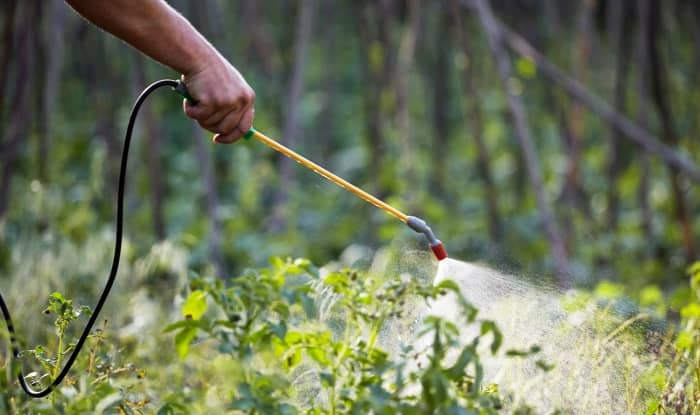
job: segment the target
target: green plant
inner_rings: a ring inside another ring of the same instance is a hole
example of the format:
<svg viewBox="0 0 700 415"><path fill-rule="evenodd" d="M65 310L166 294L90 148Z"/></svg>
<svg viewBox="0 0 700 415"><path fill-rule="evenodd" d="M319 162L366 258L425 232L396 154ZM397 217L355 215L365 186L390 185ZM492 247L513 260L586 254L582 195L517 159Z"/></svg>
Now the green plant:
<svg viewBox="0 0 700 415"><path fill-rule="evenodd" d="M200 278L193 281L182 307L183 319L167 327L166 331L175 333L175 342L182 358L188 358L194 342L203 345L197 351L208 355L215 350L232 358L235 369L228 372L228 380L236 387L230 392L228 410L250 414L299 413L324 414L463 414L467 413L494 414L504 407L496 385L485 385L478 346L488 340L490 353L495 353L501 348L502 336L494 322L477 318L477 310L465 300L456 284L448 280L434 286L407 279L395 278L382 280L347 269L321 273L307 261L273 258L269 268L247 271L227 284L220 280ZM421 348L417 342L394 345L389 340L395 336L397 330L409 330L405 322L408 313L444 295L455 295L463 317L458 323L431 316L423 317L421 330L414 330L414 337L425 337L430 340ZM468 325L476 325L479 333L465 345L460 339L460 328ZM511 351L508 355L522 357L537 353L538 348L527 351Z"/></svg>
<svg viewBox="0 0 700 415"><path fill-rule="evenodd" d="M142 379L146 372L132 364L117 364L116 355L110 343L113 339L106 338L106 319L103 325L90 334L85 352L79 356L74 369L64 380L59 389L51 394L47 404L47 400L24 400L23 408L34 413L76 413L94 411L99 413L112 408L123 414L140 414L148 406L148 402L138 390L138 382L123 381L125 375L132 375L137 379ZM45 345L38 345L31 349L23 351L21 355L31 357L40 364L45 373L32 372L25 377L33 388L44 387L54 379L60 371L65 358L71 353L75 345L75 339L68 335L68 328L83 316L89 316L92 310L86 306L74 306L73 301L57 291L50 295L48 305L44 311L45 315L54 315L55 339L55 346Z"/></svg>
<svg viewBox="0 0 700 415"><path fill-rule="evenodd" d="M675 338L670 335L661 346L665 350L659 354L670 357L665 365L666 378L664 384L664 394L658 401L658 408L657 413L694 414L700 411L700 262L696 262L687 268L691 292L689 300L680 310L680 320Z"/></svg>

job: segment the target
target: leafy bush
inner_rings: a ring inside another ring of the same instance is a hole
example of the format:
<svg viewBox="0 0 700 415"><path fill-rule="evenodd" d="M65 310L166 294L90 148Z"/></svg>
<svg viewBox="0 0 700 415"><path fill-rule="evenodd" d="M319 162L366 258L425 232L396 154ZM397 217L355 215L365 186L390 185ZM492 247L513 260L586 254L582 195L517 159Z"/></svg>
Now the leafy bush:
<svg viewBox="0 0 700 415"><path fill-rule="evenodd" d="M700 262L696 262L688 268L688 274L690 278L690 297L680 310L680 323L676 334L672 332L657 345L657 354L662 357L660 367L664 376L659 378L663 381L663 395L656 401L657 413L694 414L700 411L700 268Z"/></svg>
<svg viewBox="0 0 700 415"><path fill-rule="evenodd" d="M204 413L259 414L458 414L535 413L532 409L518 406L517 384L499 385L487 383L487 359L494 355L515 361L539 353L539 347L506 351L501 332L495 322L482 319L454 282L447 280L435 286L418 278L376 274L331 266L318 269L306 260L272 258L268 267L248 270L236 278L224 280L208 275L191 275L184 288L155 295L175 298L175 316L157 318L134 335L124 329L131 308L123 301L129 296L117 295L110 300L119 303L95 332L64 383L49 399L33 400L25 398L11 376L0 379L0 410L4 413L146 413L169 414ZM539 356L528 365L553 383L581 381L559 377L561 373L594 374L590 370L612 373L630 413L667 414L690 414L697 410L698 358L698 293L700 264L690 268L692 297L674 301L652 285L628 298L623 288L613 283L603 283L592 291L565 297L565 318L555 335L566 337L570 322L584 309L585 321L578 326L581 336L575 350L560 350L575 359L580 355L601 367L581 366L581 372L554 369ZM75 343L73 332L90 310L57 293L52 293L46 309L55 326L54 335L43 344L23 351L22 365L41 368L29 379L46 385ZM155 249L144 258L130 258L126 268L136 271L148 287L149 273L171 272L184 266L178 249ZM433 306L444 296L453 296L458 318L447 320L430 314ZM171 309L162 298L155 308ZM679 325L673 324L674 309L678 311ZM476 335L465 340L466 331Z"/></svg>
<svg viewBox="0 0 700 415"><path fill-rule="evenodd" d="M167 414L216 412L258 414L428 414L493 414L502 412L505 398L499 394L498 386L485 384L478 345L485 343L492 354L501 348L502 336L494 322L478 319L477 310L464 299L456 284L448 280L434 286L411 279L393 278L381 279L347 269L330 272L316 269L309 261L273 258L269 268L250 270L228 282L208 277L194 277L181 304L181 319L164 329L174 334L175 349L182 361L168 367L179 367L179 374L167 376L157 362L134 364L139 353L110 331L106 323L94 332L69 376L49 399L35 400L23 398L20 390L5 379L1 402L6 413L150 413ZM46 312L55 317L55 339L22 353L40 363L45 374L32 373L29 377L37 388L53 379L76 341L67 334L67 328L91 311L86 307L77 307L60 293L51 294ZM475 325L479 334L467 344L460 342L460 328L453 322L419 312L440 296L452 295L459 300L463 325ZM407 341L400 345L394 341L400 331L428 339L425 343ZM526 356L538 350L507 352L513 356ZM140 354L156 355L159 351L151 349ZM513 413L531 413L525 407Z"/></svg>
<svg viewBox="0 0 700 415"><path fill-rule="evenodd" d="M494 322L477 320L477 310L466 301L456 284L448 280L434 286L397 278L381 281L348 269L320 274L307 260L283 260L274 257L271 268L250 271L226 284L220 280L200 278L192 282L189 294L182 308L183 319L169 326L165 331L173 331L181 358L186 356L193 342L204 343L198 353L223 353L239 367L228 380L236 384L226 408L252 414L308 413L317 414L440 414L497 413L502 406L497 386L483 384L483 369L477 348L481 342L490 341L490 353L496 353L501 345L501 334ZM454 323L432 316L425 317L415 335L430 337L429 348L417 349L410 342L391 349L392 330L406 330L401 325L408 311L448 293L457 297L465 325L477 325L480 333L466 346L459 341L460 328ZM534 349L526 352L511 351L512 356L524 356L538 351Z"/></svg>

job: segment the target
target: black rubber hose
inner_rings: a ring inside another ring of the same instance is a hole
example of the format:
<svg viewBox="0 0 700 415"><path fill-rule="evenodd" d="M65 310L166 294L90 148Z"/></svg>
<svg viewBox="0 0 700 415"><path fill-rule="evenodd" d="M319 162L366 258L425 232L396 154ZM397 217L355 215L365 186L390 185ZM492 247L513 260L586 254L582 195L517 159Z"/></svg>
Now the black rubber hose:
<svg viewBox="0 0 700 415"><path fill-rule="evenodd" d="M74 363L89 335L94 325L115 281L119 265L122 244L123 224L123 211L126 170L128 158L128 154L134 126L140 107L147 97L156 89L166 86L177 88L181 81L174 80L159 80L148 86L138 97L132 108L125 136L124 145L122 153L118 187L114 254L111 268L106 284L87 324L67 361L61 371L48 387L40 391L33 390L26 382L24 373L19 368L18 379L23 390L30 396L36 398L47 396L62 382ZM0 307L8 329L12 351L15 358L19 360L20 350L9 310L1 294L0 295Z"/></svg>

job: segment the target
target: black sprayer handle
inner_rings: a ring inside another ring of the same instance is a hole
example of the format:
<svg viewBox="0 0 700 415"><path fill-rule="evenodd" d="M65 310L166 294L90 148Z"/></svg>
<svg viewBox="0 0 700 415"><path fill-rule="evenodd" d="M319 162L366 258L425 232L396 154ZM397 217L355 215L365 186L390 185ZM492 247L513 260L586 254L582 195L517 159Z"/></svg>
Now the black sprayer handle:
<svg viewBox="0 0 700 415"><path fill-rule="evenodd" d="M182 80L178 80L176 81L177 85L172 89L176 92L185 98L190 104L195 105L197 104L197 102L189 93L183 81Z"/></svg>

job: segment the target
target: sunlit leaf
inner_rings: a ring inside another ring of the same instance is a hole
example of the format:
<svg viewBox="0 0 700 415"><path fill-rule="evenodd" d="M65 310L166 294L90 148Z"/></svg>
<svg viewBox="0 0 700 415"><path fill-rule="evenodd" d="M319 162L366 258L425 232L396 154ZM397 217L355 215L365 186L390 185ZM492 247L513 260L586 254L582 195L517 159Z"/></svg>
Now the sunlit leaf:
<svg viewBox="0 0 700 415"><path fill-rule="evenodd" d="M700 318L700 304L696 303L690 303L681 309L681 316L684 318Z"/></svg>
<svg viewBox="0 0 700 415"><path fill-rule="evenodd" d="M184 359L189 351L189 347L191 343L196 337L197 333L197 329L189 327L182 330L176 334L175 338L176 348L180 359Z"/></svg>
<svg viewBox="0 0 700 415"><path fill-rule="evenodd" d="M184 303L182 307L182 315L186 318L190 318L194 320L199 320L204 313L206 312L207 308L206 293L200 290L196 290L191 292Z"/></svg>
<svg viewBox="0 0 700 415"><path fill-rule="evenodd" d="M615 283L608 281L602 281L596 286L595 291L596 296L605 299L613 299L622 296L624 292L624 288L621 284Z"/></svg>
<svg viewBox="0 0 700 415"><path fill-rule="evenodd" d="M534 77L536 73L536 66L533 60L528 57L519 57L516 62L516 69L518 74L524 78L529 79Z"/></svg>
<svg viewBox="0 0 700 415"><path fill-rule="evenodd" d="M685 350L690 349L693 345L694 344L693 337L688 333L684 331L679 333L676 339L676 347L680 350Z"/></svg>

